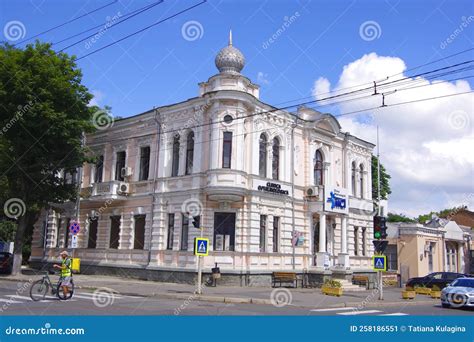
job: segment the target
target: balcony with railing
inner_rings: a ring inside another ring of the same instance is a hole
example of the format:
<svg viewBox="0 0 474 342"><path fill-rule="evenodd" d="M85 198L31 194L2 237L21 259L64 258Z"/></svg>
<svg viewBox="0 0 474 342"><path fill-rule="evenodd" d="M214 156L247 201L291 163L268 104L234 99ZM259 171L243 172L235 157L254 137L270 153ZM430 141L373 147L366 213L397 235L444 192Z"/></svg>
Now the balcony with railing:
<svg viewBox="0 0 474 342"><path fill-rule="evenodd" d="M80 195L83 200L94 201L125 199L130 193L131 188L129 183L120 181L110 181L108 182L94 183L88 187L81 189Z"/></svg>

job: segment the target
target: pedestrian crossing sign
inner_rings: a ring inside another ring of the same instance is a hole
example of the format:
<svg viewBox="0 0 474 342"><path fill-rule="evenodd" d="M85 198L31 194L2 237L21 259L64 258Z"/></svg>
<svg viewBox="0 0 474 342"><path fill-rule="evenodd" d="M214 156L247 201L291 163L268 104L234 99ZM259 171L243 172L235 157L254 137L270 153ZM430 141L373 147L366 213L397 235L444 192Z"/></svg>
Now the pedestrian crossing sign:
<svg viewBox="0 0 474 342"><path fill-rule="evenodd" d="M194 254L198 256L207 256L209 251L209 239L205 238L195 238L194 250Z"/></svg>
<svg viewBox="0 0 474 342"><path fill-rule="evenodd" d="M380 255L376 255L378 256L373 256L372 260L373 262L373 269L379 271L386 271L387 269L387 267L386 256Z"/></svg>

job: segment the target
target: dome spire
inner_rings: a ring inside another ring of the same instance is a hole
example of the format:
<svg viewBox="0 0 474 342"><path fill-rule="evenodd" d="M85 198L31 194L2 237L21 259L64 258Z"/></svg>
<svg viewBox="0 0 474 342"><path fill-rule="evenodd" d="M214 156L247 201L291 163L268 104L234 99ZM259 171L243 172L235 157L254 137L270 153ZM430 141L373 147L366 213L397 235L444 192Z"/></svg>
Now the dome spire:
<svg viewBox="0 0 474 342"><path fill-rule="evenodd" d="M215 64L221 74L230 74L239 75L245 64L245 59L241 51L233 46L232 37L232 30L229 30L229 40L228 45L221 49L215 59Z"/></svg>

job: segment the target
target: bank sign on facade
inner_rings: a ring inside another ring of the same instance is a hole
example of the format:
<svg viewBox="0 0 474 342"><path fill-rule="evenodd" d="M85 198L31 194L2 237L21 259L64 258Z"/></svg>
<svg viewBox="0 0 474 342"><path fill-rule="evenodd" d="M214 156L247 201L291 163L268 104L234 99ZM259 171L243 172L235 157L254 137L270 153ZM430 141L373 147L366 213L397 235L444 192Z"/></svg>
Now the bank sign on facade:
<svg viewBox="0 0 474 342"><path fill-rule="evenodd" d="M324 211L331 212L348 214L348 197L346 189L337 187L325 186L324 193Z"/></svg>

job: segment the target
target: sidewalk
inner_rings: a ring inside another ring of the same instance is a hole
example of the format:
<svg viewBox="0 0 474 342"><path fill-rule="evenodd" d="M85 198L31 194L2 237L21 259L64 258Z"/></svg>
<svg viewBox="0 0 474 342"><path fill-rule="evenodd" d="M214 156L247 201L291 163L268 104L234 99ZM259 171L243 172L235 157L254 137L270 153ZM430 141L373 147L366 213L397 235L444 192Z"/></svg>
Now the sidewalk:
<svg viewBox="0 0 474 342"><path fill-rule="evenodd" d="M153 282L107 276L74 274L76 288L92 291L103 287L120 294L148 297L158 297L174 299L209 301L216 302L265 304L272 305L278 302L299 307L317 308L346 307L382 307L399 305L434 304L439 301L423 295L419 295L413 300L401 300L401 288L384 288L384 301L378 301L378 292L374 290L355 292L347 292L341 297L323 295L320 289L316 288L308 289L252 287L233 287L229 286L203 287L202 295L195 295L196 286L184 284ZM0 280L27 282L42 278L35 270L23 269L21 275L13 276L0 275Z"/></svg>

